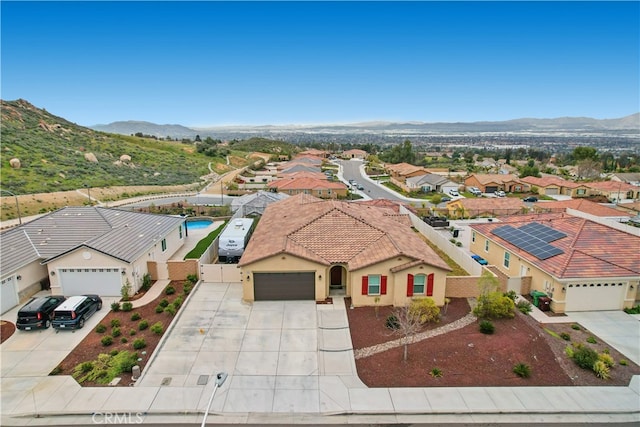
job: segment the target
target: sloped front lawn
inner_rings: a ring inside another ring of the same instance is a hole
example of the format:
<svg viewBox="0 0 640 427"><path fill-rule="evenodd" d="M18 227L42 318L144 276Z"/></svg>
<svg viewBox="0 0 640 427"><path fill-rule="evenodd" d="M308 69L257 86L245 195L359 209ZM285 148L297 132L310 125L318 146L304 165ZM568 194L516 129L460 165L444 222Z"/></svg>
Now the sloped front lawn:
<svg viewBox="0 0 640 427"><path fill-rule="evenodd" d="M96 366L99 355L127 351L136 354L134 359L141 358L136 364L143 370L151 355L173 319L172 309L165 311L157 312L156 308L160 305L172 306L178 300L186 300L185 285L189 291L190 282L172 281L155 300L148 304L130 311L110 311L99 324L104 326L104 332L98 332L95 327L68 355L51 374L72 375L75 367L81 364L90 362ZM118 375L121 379L118 386L128 386L132 383L131 372L124 372ZM92 381L79 382L83 386L105 386L104 382ZM102 341L107 335L112 337L112 344L104 345ZM144 340L144 346L136 349L133 344L138 340ZM174 293L166 294L168 288L174 288ZM120 326L111 326L118 323ZM143 327L145 321L147 326Z"/></svg>
<svg viewBox="0 0 640 427"><path fill-rule="evenodd" d="M611 378L607 380L600 379L591 371L580 368L564 354L564 348L572 343L593 347L600 354L608 347L596 336L596 345L586 341L592 334L583 328L573 330L570 324L551 324L541 325L529 316L516 312L515 319L494 320L495 332L491 335L481 334L478 321L467 326L409 345L408 360L404 363L402 346L361 358L356 358L356 365L360 379L370 387L469 387L492 386L603 386L610 385L627 386L633 375L640 374L640 367L627 360L625 366L619 363L627 358L611 348L607 350L616 363L611 369ZM378 318L373 307L352 308L347 310L353 345L356 350L398 339L399 335L392 335L385 325L386 316L391 312L391 307L380 307ZM465 299L453 299L441 323L427 326L430 329L440 328L464 316L470 309ZM514 365L524 363L530 367L531 373L530 378L522 378L513 373ZM563 333L571 333L569 342L559 336ZM439 371L441 376L431 375Z"/></svg>

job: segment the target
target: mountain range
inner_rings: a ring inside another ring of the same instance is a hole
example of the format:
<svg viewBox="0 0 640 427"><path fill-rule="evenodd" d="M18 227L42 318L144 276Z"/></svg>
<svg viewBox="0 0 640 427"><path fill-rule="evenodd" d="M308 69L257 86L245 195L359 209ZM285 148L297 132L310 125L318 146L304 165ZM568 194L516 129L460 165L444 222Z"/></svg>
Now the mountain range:
<svg viewBox="0 0 640 427"><path fill-rule="evenodd" d="M452 122L394 122L380 121L344 124L282 125L234 125L191 128L177 124L158 124L142 121L121 121L90 126L94 130L127 135L141 133L158 137L185 138L192 138L196 135L218 137L230 134L244 134L256 136L267 136L274 133L337 134L371 133L388 134L439 134L469 132L502 132L521 133L534 132L538 133L626 131L632 134L640 134L640 112L625 117L613 119L598 119L586 117L564 117L547 119L531 118L523 118L504 121Z"/></svg>

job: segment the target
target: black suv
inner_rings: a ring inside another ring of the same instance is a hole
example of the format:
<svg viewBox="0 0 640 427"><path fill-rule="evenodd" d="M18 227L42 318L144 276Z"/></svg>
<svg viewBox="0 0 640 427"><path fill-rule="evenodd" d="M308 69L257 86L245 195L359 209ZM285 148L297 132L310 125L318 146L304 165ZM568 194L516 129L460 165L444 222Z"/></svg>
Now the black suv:
<svg viewBox="0 0 640 427"><path fill-rule="evenodd" d="M54 309L60 305L65 300L64 296L52 295L54 296L36 297L32 298L18 311L16 325L17 329L21 330L42 329L47 329L51 324Z"/></svg>
<svg viewBox="0 0 640 427"><path fill-rule="evenodd" d="M86 320L96 312L102 308L102 299L97 295L83 295L81 296L74 296L70 297L54 310L52 325L55 329L79 329L83 327Z"/></svg>

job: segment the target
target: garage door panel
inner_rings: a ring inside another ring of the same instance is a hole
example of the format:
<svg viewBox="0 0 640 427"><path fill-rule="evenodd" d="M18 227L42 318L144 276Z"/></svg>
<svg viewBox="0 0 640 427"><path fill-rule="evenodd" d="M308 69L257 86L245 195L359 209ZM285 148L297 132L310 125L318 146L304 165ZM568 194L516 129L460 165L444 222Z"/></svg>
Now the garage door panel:
<svg viewBox="0 0 640 427"><path fill-rule="evenodd" d="M8 278L1 281L0 286L0 294L1 312L2 314L14 307L18 304L18 297L17 292L15 287L15 283L14 276Z"/></svg>
<svg viewBox="0 0 640 427"><path fill-rule="evenodd" d="M80 295L89 293L96 294L103 296L120 296L122 287L120 270L116 268L90 268L88 269L61 269L59 272L62 291L65 296Z"/></svg>
<svg viewBox="0 0 640 427"><path fill-rule="evenodd" d="M566 302L565 311L586 311L609 310L617 310L622 309L623 305L626 286L615 284L608 284L605 286L602 284L588 284L587 286L577 285L569 285L567 288Z"/></svg>
<svg viewBox="0 0 640 427"><path fill-rule="evenodd" d="M290 273L254 273L254 298L256 301L275 300L315 300L315 273L311 272L294 272Z"/></svg>

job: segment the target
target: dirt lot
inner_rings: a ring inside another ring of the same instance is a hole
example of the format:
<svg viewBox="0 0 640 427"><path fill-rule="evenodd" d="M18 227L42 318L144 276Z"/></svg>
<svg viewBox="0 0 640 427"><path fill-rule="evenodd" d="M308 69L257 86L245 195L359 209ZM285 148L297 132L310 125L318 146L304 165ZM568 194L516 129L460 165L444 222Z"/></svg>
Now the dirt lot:
<svg viewBox="0 0 640 427"><path fill-rule="evenodd" d="M625 357L610 347L609 351L616 364L611 370L611 380L598 379L591 371L581 369L564 354L564 348L572 342L590 346L600 353L607 347L597 336L595 345L586 341L592 334L583 328L574 331L569 324L552 324L540 325L531 317L517 312L515 319L494 320L495 333L491 335L481 334L477 321L461 329L424 340L409 346L408 360L403 362L403 348L399 347L367 357L355 360L359 376L369 387L424 387L445 386L449 387L498 386L580 386L627 385L633 375L640 374L640 367L629 361L627 367L619 364ZM347 310L354 349L359 349L397 339L384 324L387 317L392 311L392 307L380 307L377 319L373 307L362 307ZM466 299L453 299L438 325L427 325L427 329L438 328L464 316L470 309ZM531 367L531 377L521 379L511 371L516 363L525 363ZM563 332L570 333L570 341L552 336L545 328L559 335ZM429 374L435 368L442 371L442 377L435 377Z"/></svg>

